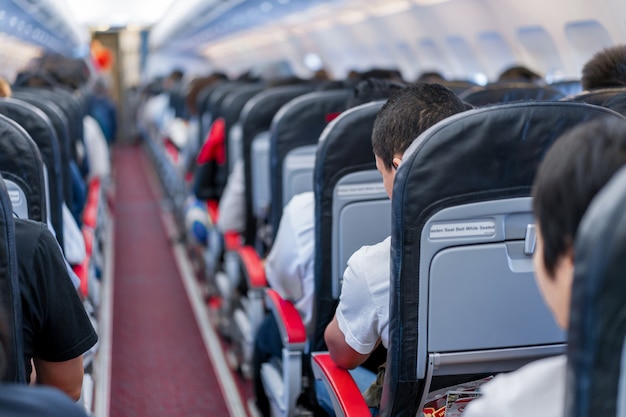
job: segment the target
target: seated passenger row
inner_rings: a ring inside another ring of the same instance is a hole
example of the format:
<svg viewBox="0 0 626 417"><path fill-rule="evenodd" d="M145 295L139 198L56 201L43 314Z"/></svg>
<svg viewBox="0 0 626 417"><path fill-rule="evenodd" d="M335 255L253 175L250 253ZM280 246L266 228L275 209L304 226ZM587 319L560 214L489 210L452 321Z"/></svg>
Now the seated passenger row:
<svg viewBox="0 0 626 417"><path fill-rule="evenodd" d="M85 116L86 110L73 94L61 87L31 88L13 86L13 91L6 89L4 98L0 99L0 124L2 131L0 169L9 189L14 217L21 302L19 320L23 335L16 351L24 370L12 379L23 382L33 380L60 388L75 400L81 400L86 409L91 409L93 398L92 364L97 347L95 329L99 299L97 290L103 267L103 255L107 212L102 202L109 171L108 150L101 129L95 120ZM84 174L79 171L79 164L85 168Z"/></svg>
<svg viewBox="0 0 626 417"><path fill-rule="evenodd" d="M524 216L519 216L515 215L517 216L513 216L514 220L510 220L514 223L505 222L505 226L504 230L507 232L504 234L505 238L505 242L503 247L506 249L503 251L507 253L511 260L511 265L515 265L513 269L518 268L520 269L512 272L519 273L523 273L527 275L532 272L532 269L529 269L527 264L528 264L527 260L523 260L527 258L530 255L519 248L523 246L519 241L515 243L515 239L522 239L522 241L527 240L529 244L532 242L532 236L528 233L528 239L526 239L527 234L525 226L532 223L532 215L529 220L524 220ZM557 110L554 110L558 115L561 110L565 113L573 115L582 108L581 113L589 116L580 116L582 117L575 116L577 117L571 116L577 121L582 120L586 117L593 117L593 114L603 114L602 111L595 108L588 109L587 106L581 105L583 107L572 104L553 104ZM565 123L566 124L559 123L556 127L551 125L555 120L559 120L560 123L562 120L568 120L569 116L559 117L554 116L554 120L549 118L550 111L547 111L544 117L548 118L541 121L541 119L537 119L537 125L544 129L553 130L549 133L554 134L561 132L575 123L573 122L569 124ZM285 396L289 399L286 401L282 401L282 404L279 404L279 408L275 406L274 413L277 414L286 415L285 413L289 414L294 412L295 403L295 399L300 395L298 391L295 396L291 395L292 396ZM316 298L316 303L322 303L327 306L336 302L340 286L335 284L333 289L336 294L333 299L331 295L330 298L327 292L325 295L320 295L317 290L314 295ZM495 371L508 370L512 369L519 366L519 362L516 362L512 360L507 362L501 360L495 368ZM345 263L345 262L339 265L331 260L329 261L330 258L325 258L328 260L325 262L320 262L319 264L324 266L319 266L319 268L329 269L334 271L335 267L337 267L339 271L339 276L341 275L341 271ZM542 107L538 104L537 106L533 104L534 105L519 105L520 108L526 108L528 120L534 120L533 117L539 117L534 114L537 110L533 110L536 106L539 110L539 108L543 110L547 109L547 107ZM448 181L436 187L432 187L434 191L438 187L441 189L444 189L449 186L449 183L454 183L456 180L456 178L448 176L441 177ZM300 346L301 347L306 344L304 339L300 336L295 338L291 341L298 341L293 346L287 345L287 351L292 352L289 349ZM524 175L526 175L525 179L526 183L525 188L527 193L530 188L530 181L532 181L532 170L528 171L527 167L525 172L524 170ZM538 354L540 356L545 355L542 353L536 353L544 349L540 349L536 352L534 354L532 349L529 350L527 350L525 354L528 355L521 361L526 361L534 355ZM426 333L426 328L431 329L427 331L429 332L433 331L432 327L428 327L421 328L420 326L421 331L416 331L417 336L418 338L422 337L423 338L427 337L422 333ZM454 373L463 369L463 367L459 367L454 370L446 369L448 370L443 370L439 371L433 370L433 373L437 374L437 372L450 373L450 372ZM275 381L282 378L287 378L278 374L273 374L269 373L269 379L273 379ZM235 280L231 282L237 283L236 287L238 288L238 291L246 291L245 284L239 288L239 283L244 282L242 281ZM320 323L318 327L317 332L319 334L321 329L322 333L329 319L328 315L327 318L326 323ZM496 230L496 226L493 226L490 224L486 225L482 225L489 231ZM418 297L415 292L405 291L406 294L410 294L411 297L413 297L413 301L417 301L415 297ZM316 285L320 285L322 290L322 294L324 293L324 287L328 291L328 287L325 287L330 284L318 284L316 280ZM345 161L349 158L343 158L345 159L338 158L337 161L338 164L347 164ZM424 309L428 309L427 303L420 303L420 312ZM247 275L250 276L259 276L258 269L256 272L252 271L252 272L249 271ZM520 127L518 126L524 126L524 124L520 125L516 123L510 122L514 124L509 129L515 129ZM473 178L470 172L468 175L468 180L476 180L484 177ZM317 315L316 319L319 319L319 314L329 314L323 312L322 309L318 309ZM416 190L413 192L419 193L417 190L421 190L422 186L422 182L416 186ZM249 193L255 193L256 188L251 187L247 188ZM513 175L506 170L504 170L502 175L503 179L507 177L503 174L509 175ZM370 223L366 223L367 227L361 225L361 229L367 229L371 225L371 221ZM537 151L538 155L535 155L535 157L542 158L543 152ZM311 344L306 350L309 352L312 350L317 350L320 348L311 348ZM471 361L467 367L471 369L476 365ZM330 124L333 125L333 123L339 124L339 120L344 116L342 115L334 122ZM547 143L554 140L555 136L550 136L550 139L543 139L549 141L545 143ZM522 330L521 332L514 333L518 336L526 335ZM423 291L419 293L420 301L422 297L426 297ZM404 346L409 346L408 349L413 349L411 343L405 343ZM328 310L331 316L334 311L334 306ZM498 134L493 133L495 134L491 137L499 137L502 133L498 131ZM328 249L323 256L327 256L328 257L331 252ZM319 188L315 188L316 191L320 191L324 189L321 185ZM619 93L618 89L612 89L611 92L614 93ZM513 113L516 111L524 112L521 110L506 110ZM513 118L512 120L517 120L519 123L519 120L526 120L523 116L521 119L517 119ZM525 133L518 130L517 133L513 133L513 138L518 133ZM455 317L463 317L462 312L460 312L459 315L455 315ZM335 224L331 219L330 224L335 228ZM506 302L503 301L504 307L509 307ZM304 368L307 369L307 360L304 363ZM499 153L495 159L496 160L502 156ZM233 275L241 275L236 270ZM275 294L270 296L277 301ZM272 242L273 238L269 241L272 245L277 242ZM262 257L264 254L264 250L260 250L261 254ZM294 355L289 356L285 356L283 353L283 358L288 358ZM540 336L542 337L550 333L550 331ZM485 276L494 275L486 272ZM454 169L448 170L453 173L456 168L452 168ZM396 224L395 220L394 222L388 222L388 224ZM439 353L435 355L436 358L440 358ZM343 132L346 137L348 136L348 132ZM528 214L526 216L530 216L528 208L526 208ZM245 255L240 257L243 259L247 259ZM531 290L534 285L532 285L527 289ZM318 268L317 264L316 262L314 268L316 269ZM535 312L541 311L541 308L535 310ZM370 161L372 157L371 152L369 155ZM509 238L513 238L513 241L509 242ZM510 290L510 288L506 288L506 284L504 290ZM488 370L489 373L494 372L494 370ZM428 389L424 389L424 393L427 393ZM448 324L442 327L447 329ZM308 340L307 343L314 343L310 340ZM472 375L473 374L482 372L476 372L472 371ZM344 216L344 218L353 218L348 216ZM286 305L283 303L278 303L282 306ZM400 329L405 329L405 326L403 325ZM467 350L463 347L462 351L464 352ZM414 353L410 353L411 357L414 356ZM515 109L518 105L512 105ZM453 147L449 147L447 150L453 149ZM466 290L472 290L473 286ZM450 359L454 357L454 355L450 355ZM511 363L515 363L511 369ZM479 109L474 111L480 113ZM275 228L273 232L274 235L276 233ZM230 312L235 311L235 309L231 309ZM503 267L505 272L508 269ZM422 316L421 313L415 316ZM391 344L393 340L391 337L390 344ZM501 169L505 169L507 167L501 167ZM436 235L438 229L434 231ZM318 238L317 231L315 237ZM525 280L526 284L528 284L528 280ZM289 360L293 363L293 358ZM468 163L468 166L471 166L471 163ZM504 285L501 281L498 283ZM285 366L282 371L285 372ZM446 316L441 317L450 317L450 315ZM504 113L502 114L507 114L503 109ZM506 122L502 125L506 126ZM450 155L454 155L454 153L450 153ZM450 326L454 326L453 322ZM410 398L406 396L402 398ZM485 113L488 110L488 109L485 109ZM344 197L348 194L343 194ZM429 339L419 339L422 340L427 340ZM434 230L430 228L431 232ZM468 341L466 339L463 343ZM392 353L390 351L390 358ZM473 117L479 117L477 116L470 116ZM502 116L504 121L505 117ZM489 109L491 111L497 111L493 110ZM563 110L567 108L569 110ZM469 113L467 117L470 117ZM546 144L541 146L547 146ZM329 189L327 192L331 192ZM475 227L481 227L479 225ZM506 236L508 232L508 238ZM292 293L287 295L293 295ZM392 306L393 304L393 298L392 300ZM438 311L437 309L432 311ZM507 369L503 369L508 367L510 367ZM407 375L403 375L404 378ZM501 151L502 149L497 148ZM317 241L315 243L317 246ZM526 252L531 252L527 250ZM501 332L497 334L500 335ZM526 343L531 343L527 341ZM283 362L283 367L285 364ZM296 376L296 381L298 378ZM254 158L251 159L254 161ZM527 177L530 176L530 179ZM271 202L274 203L274 200ZM314 226L317 227L317 224ZM302 335L302 332L299 334ZM369 139L368 137L365 139ZM536 140L540 140L539 138ZM351 157L354 155L350 155ZM488 179L492 179L491 177ZM465 355L461 355L460 357ZM286 373L283 375L287 375ZM450 272L453 273L454 271ZM322 304L315 304L320 305ZM474 349L475 347L471 348ZM309 388L310 390L310 383ZM606 112L606 110L603 111ZM529 150L530 153L530 147ZM319 156L319 150L318 153ZM271 178L274 179L274 177ZM347 205L350 206L350 204ZM537 297L534 298L537 299ZM306 383L305 386L306 389ZM506 116L509 117L511 116ZM271 133L270 136L271 138ZM464 143L464 138L463 141ZM536 160L535 163L536 165ZM328 217L323 217L326 218ZM317 222L317 217L316 220ZM422 229L425 230L427 229ZM509 304L512 305L514 304ZM463 339L465 338L460 338ZM484 339L487 340L489 339ZM446 357L448 356L443 356ZM440 360L442 359L437 359ZM453 359L456 360L458 359ZM507 365L502 365L505 364Z"/></svg>

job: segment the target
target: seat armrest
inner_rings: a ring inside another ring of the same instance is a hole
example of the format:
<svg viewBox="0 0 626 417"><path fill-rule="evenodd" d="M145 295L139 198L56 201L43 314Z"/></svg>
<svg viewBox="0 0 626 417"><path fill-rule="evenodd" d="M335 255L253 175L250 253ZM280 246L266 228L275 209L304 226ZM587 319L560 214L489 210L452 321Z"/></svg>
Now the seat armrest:
<svg viewBox="0 0 626 417"><path fill-rule="evenodd" d="M249 289L262 289L268 286L263 265L261 259L252 246L243 246L237 249L237 250L248 286Z"/></svg>
<svg viewBox="0 0 626 417"><path fill-rule="evenodd" d="M311 354L311 362L313 371L315 378L324 382L334 407L335 412L337 416L354 417L370 417L371 413L356 383L347 369L338 367L332 360L328 352L315 352Z"/></svg>
<svg viewBox="0 0 626 417"><path fill-rule="evenodd" d="M303 350L306 342L306 330L300 315L291 301L283 299L277 291L268 288L265 290L266 298L266 302L268 307L274 316L282 337L283 342L283 346L289 350Z"/></svg>

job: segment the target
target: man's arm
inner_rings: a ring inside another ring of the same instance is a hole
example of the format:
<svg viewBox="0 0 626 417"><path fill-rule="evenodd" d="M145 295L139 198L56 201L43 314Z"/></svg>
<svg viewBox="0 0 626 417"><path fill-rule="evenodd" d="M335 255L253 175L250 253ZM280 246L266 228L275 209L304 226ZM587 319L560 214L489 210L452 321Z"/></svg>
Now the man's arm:
<svg viewBox="0 0 626 417"><path fill-rule="evenodd" d="M325 329L324 338L331 357L337 366L348 369L354 369L363 363L370 356L371 352L366 354L362 354L356 351L346 343L344 334L339 328L336 316L334 316L332 320Z"/></svg>
<svg viewBox="0 0 626 417"><path fill-rule="evenodd" d="M36 358L33 359L37 376L37 383L55 387L64 392L75 401L78 401L81 395L83 376L83 361L81 356L62 362L51 362Z"/></svg>

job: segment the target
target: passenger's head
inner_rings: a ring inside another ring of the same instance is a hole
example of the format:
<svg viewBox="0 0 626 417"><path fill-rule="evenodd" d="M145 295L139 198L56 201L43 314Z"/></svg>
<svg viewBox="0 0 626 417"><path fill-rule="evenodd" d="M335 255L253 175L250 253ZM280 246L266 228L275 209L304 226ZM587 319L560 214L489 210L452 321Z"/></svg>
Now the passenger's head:
<svg viewBox="0 0 626 417"><path fill-rule="evenodd" d="M506 69L501 73L498 79L499 82L536 82L542 79L542 77L528 68L524 66L516 65L518 66L513 66Z"/></svg>
<svg viewBox="0 0 626 417"><path fill-rule="evenodd" d="M402 83L384 79L370 78L360 82L353 88L353 93L349 98L346 104L346 108L351 108L362 104L377 100L387 99L392 95L406 87L406 85Z"/></svg>
<svg viewBox="0 0 626 417"><path fill-rule="evenodd" d="M410 85L394 94L381 109L376 118L372 133L372 144L378 170L381 172L387 193L391 196L391 191L396 170L400 163L404 152L415 139L426 130L438 122L452 115L462 112L466 109L462 101L449 89L439 84L416 83Z"/></svg>
<svg viewBox="0 0 626 417"><path fill-rule="evenodd" d="M618 87L622 87L626 86L626 44L605 49L597 53L587 62L583 68L581 82L583 89L587 90L597 88Z"/></svg>
<svg viewBox="0 0 626 417"><path fill-rule="evenodd" d="M441 73L437 71L428 71L421 73L417 80L417 82L435 83L443 81L445 81L445 79Z"/></svg>
<svg viewBox="0 0 626 417"><path fill-rule="evenodd" d="M537 243L534 256L535 275L541 291L557 322L561 327L566 328L569 318L569 307L574 268L574 242L580 221L593 198L619 168L626 164L626 121L609 119L591 121L576 127L557 140L547 153L538 169L533 187L533 208L537 225Z"/></svg>

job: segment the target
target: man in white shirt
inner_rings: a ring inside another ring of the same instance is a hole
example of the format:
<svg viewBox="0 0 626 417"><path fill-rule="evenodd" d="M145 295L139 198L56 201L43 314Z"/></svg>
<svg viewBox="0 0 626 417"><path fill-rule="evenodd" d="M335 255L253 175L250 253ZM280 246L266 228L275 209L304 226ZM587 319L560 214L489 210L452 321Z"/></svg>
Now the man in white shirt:
<svg viewBox="0 0 626 417"><path fill-rule="evenodd" d="M390 237L375 245L363 247L353 254L344 273L339 303L334 317L325 330L325 341L332 359L338 366L348 369L353 369L363 364L380 342L387 349L389 316L390 256ZM390 198L392 197L393 180L404 153L411 143L426 130L441 120L465 110L464 104L452 91L438 84L417 83L410 85L389 99L381 109L374 124L372 135L372 144L377 168L382 176L384 186ZM318 400L325 410L332 410L321 390L318 390ZM373 383L374 375L370 375Z"/></svg>
<svg viewBox="0 0 626 417"><path fill-rule="evenodd" d="M617 171L626 164L626 121L610 119L594 121L578 126L558 139L547 153L538 170L533 187L533 209L537 222L537 242L534 254L535 275L538 286L558 325L564 329L568 328L572 284L574 277L574 242L580 221L592 199ZM482 396L467 405L464 417L521 417L529 416L562 417L564 410L566 370L566 356L558 356L534 362L512 373L499 375L481 388Z"/></svg>

